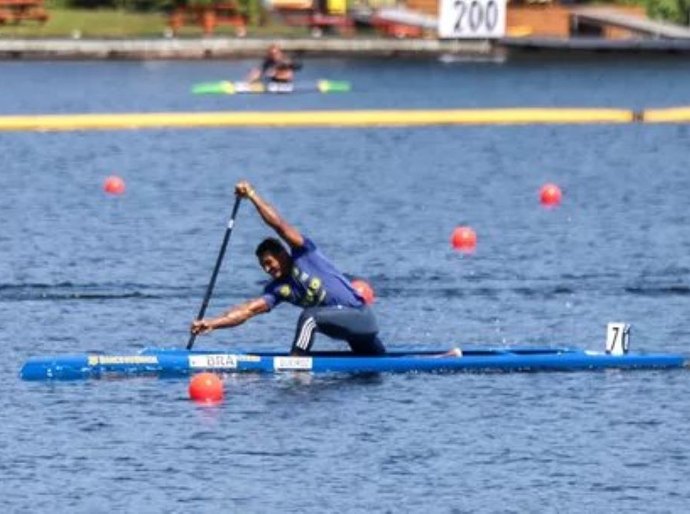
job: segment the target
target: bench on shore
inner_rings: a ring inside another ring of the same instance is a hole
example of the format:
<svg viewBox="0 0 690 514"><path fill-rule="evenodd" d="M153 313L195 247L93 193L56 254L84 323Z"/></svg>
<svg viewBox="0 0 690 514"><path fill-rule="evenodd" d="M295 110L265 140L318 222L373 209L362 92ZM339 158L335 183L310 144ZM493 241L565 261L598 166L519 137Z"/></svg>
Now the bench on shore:
<svg viewBox="0 0 690 514"><path fill-rule="evenodd" d="M226 25L235 27L236 36L243 37L246 35L246 30L247 18L241 11L234 0L225 0L224 2L215 4L208 6L183 6L175 8L172 12L169 19L169 26L175 35L184 25L201 25L204 35L210 35L214 33L216 27L220 25Z"/></svg>
<svg viewBox="0 0 690 514"><path fill-rule="evenodd" d="M340 0L270 0L270 11L280 17L287 25L294 26L307 27L313 36L321 36L324 30L337 30L340 34L349 36L354 34L355 25L353 19L346 14L346 4Z"/></svg>
<svg viewBox="0 0 690 514"><path fill-rule="evenodd" d="M24 21L35 21L40 23L44 23L50 18L45 8L43 0L0 0L0 24L18 24Z"/></svg>

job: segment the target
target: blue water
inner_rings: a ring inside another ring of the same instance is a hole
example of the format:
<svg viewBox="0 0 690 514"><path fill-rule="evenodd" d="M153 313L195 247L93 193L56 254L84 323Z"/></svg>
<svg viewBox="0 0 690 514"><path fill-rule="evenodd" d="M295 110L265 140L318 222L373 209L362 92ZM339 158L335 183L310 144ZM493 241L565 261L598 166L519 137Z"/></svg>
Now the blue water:
<svg viewBox="0 0 690 514"><path fill-rule="evenodd" d="M607 321L633 323L632 346L639 350L690 353L690 233L688 155L690 132L685 125L460 127L353 129L150 130L59 133L1 133L0 229L0 413L0 512L420 512L686 512L690 501L690 374L686 371L528 374L226 377L226 402L208 409L187 400L187 380L141 379L63 383L22 383L17 370L28 356L94 350L131 352L148 345L182 346L188 325L198 309L232 204L233 183L245 177L348 273L369 278L377 293L376 307L386 344L443 347L464 344L571 344L601 350ZM195 82L242 76L252 63L0 63L0 113L73 112L564 105L638 108L689 104L690 63L684 60L619 60L525 61L502 64L324 60L308 62L302 77L352 80L356 91L347 95L193 97L187 90ZM210 310L213 314L259 292L264 279L252 253L256 242L269 233L249 206L243 204ZM198 348L288 348L298 311L286 306L238 328L198 339ZM480 237L476 254L465 257L449 249L450 232L458 224L472 224ZM563 205L547 211L538 204L538 188L549 180L564 188ZM115 173L127 180L127 194L108 198L100 189L105 176ZM321 348L340 346L319 338Z"/></svg>

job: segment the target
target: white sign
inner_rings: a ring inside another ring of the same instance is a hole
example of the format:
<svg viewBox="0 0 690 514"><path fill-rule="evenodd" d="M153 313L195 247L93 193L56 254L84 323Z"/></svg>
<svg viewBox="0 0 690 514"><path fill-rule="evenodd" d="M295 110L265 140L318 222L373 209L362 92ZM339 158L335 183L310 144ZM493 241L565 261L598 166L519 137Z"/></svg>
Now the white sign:
<svg viewBox="0 0 690 514"><path fill-rule="evenodd" d="M440 0L439 38L466 39L483 39L500 38L505 35L506 21L506 6L507 0Z"/></svg>
<svg viewBox="0 0 690 514"><path fill-rule="evenodd" d="M629 344L630 324L610 322L607 326L606 353L613 355L622 355L628 352L629 348Z"/></svg>
<svg viewBox="0 0 690 514"><path fill-rule="evenodd" d="M202 354L200 355L190 355L188 359L190 368L199 369L237 369L237 359L235 355L229 354Z"/></svg>
<svg viewBox="0 0 690 514"><path fill-rule="evenodd" d="M312 357L288 356L290 357L274 357L274 370L277 371L300 370L312 370Z"/></svg>

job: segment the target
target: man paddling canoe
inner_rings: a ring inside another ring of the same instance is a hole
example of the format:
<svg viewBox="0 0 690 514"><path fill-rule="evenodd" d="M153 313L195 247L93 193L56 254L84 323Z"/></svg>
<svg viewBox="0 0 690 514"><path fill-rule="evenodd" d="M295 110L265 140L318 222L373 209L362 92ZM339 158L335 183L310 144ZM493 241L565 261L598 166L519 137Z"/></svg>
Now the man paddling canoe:
<svg viewBox="0 0 690 514"><path fill-rule="evenodd" d="M247 82L267 81L274 83L284 83L291 84L294 79L294 71L301 69L301 64L295 62L286 56L277 44L272 44L267 51L266 55L260 67L251 70L247 78Z"/></svg>
<svg viewBox="0 0 690 514"><path fill-rule="evenodd" d="M347 342L354 353L364 355L377 355L385 353L385 349L378 337L378 326L372 311L345 277L320 251L313 242L284 220L272 206L258 195L249 182L243 181L236 185L236 194L251 201L266 224L289 246L289 252L277 238L267 238L257 246L256 255L263 270L274 279L265 287L262 296L233 307L222 316L199 320L192 323L191 330L193 334L205 334L215 329L237 326L257 315L268 312L281 302L288 302L302 308L291 350L292 355L305 355L310 352L316 332Z"/></svg>

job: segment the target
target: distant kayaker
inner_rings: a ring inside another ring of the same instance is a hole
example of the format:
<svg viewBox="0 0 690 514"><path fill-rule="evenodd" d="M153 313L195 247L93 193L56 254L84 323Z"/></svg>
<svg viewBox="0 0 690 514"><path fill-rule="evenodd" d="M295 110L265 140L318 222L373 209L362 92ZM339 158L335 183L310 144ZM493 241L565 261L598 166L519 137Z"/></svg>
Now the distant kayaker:
<svg viewBox="0 0 690 514"><path fill-rule="evenodd" d="M262 81L278 83L292 83L294 79L294 71L301 69L301 64L287 57L282 50L277 44L272 44L268 49L265 57L260 67L251 70L247 78L247 82L253 82Z"/></svg>
<svg viewBox="0 0 690 514"><path fill-rule="evenodd" d="M194 321L190 327L193 334L204 334L218 328L235 327L257 315L268 312L281 302L288 302L302 308L291 350L291 355L305 355L310 352L316 332L347 342L354 353L362 355L377 355L386 353L384 346L378 337L378 327L374 314L348 280L321 252L314 242L285 221L269 203L261 198L249 182L241 181L236 185L235 192L239 196L250 200L263 220L288 245L289 251L277 238L267 238L258 245L255 252L261 268L274 279L264 288L263 295L233 307L222 316Z"/></svg>

